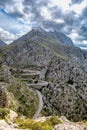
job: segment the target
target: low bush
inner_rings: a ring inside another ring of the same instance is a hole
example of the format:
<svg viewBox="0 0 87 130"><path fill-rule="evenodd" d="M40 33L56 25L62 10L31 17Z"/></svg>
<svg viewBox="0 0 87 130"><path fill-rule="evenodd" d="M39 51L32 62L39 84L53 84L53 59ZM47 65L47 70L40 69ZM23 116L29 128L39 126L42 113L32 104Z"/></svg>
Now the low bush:
<svg viewBox="0 0 87 130"><path fill-rule="evenodd" d="M62 122L58 117L54 116L47 118L47 120L43 122L35 122L34 120L30 119L23 120L21 119L15 119L15 124L16 122L19 126L19 128L24 129L28 129L26 128L33 130L52 130L55 125L59 124L63 123Z"/></svg>
<svg viewBox="0 0 87 130"><path fill-rule="evenodd" d="M0 119L5 119L9 113L9 109L4 108L0 108Z"/></svg>

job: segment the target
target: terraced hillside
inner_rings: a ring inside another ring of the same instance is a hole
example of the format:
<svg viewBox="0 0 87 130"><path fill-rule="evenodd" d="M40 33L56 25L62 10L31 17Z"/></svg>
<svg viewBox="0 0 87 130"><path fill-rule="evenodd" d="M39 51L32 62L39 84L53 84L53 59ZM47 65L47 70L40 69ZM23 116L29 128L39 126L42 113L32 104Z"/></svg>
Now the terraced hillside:
<svg viewBox="0 0 87 130"><path fill-rule="evenodd" d="M0 66L0 108L4 108L2 109L6 108L11 109L15 111L20 115L18 116L23 115L29 117L33 117L37 109L38 109L39 101L37 93L28 87L27 85L17 78L16 78L12 75L11 74L10 68L6 66L2 66L1 68Z"/></svg>

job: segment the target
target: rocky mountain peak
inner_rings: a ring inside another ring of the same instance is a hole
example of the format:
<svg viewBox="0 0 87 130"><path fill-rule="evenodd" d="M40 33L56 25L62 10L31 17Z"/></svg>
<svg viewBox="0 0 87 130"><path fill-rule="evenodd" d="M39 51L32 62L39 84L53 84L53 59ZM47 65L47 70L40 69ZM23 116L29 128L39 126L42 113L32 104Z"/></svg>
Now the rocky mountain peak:
<svg viewBox="0 0 87 130"><path fill-rule="evenodd" d="M31 30L36 31L40 31L41 32L45 30L40 27L35 27Z"/></svg>
<svg viewBox="0 0 87 130"><path fill-rule="evenodd" d="M57 43L58 44L70 46L74 46L73 43L74 42L70 39L72 38L70 38L63 33L58 31L48 31L40 27L36 27L34 28L26 34L13 42L17 41L15 42L21 42L22 43L26 41L32 40L36 41L34 40L38 41L36 40L47 42Z"/></svg>

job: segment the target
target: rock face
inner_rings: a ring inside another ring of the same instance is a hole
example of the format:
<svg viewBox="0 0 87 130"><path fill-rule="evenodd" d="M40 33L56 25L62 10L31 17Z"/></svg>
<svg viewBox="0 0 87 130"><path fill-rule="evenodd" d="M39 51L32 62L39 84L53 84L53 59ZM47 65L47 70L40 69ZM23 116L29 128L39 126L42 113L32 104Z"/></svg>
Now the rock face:
<svg viewBox="0 0 87 130"><path fill-rule="evenodd" d="M39 89L41 92L43 96L44 104L44 110L48 116L49 115L52 114L65 115L68 119L76 121L84 119L85 121L87 118L87 75L86 73L87 67L83 65L87 64L87 55L86 51L85 53L80 49L74 46L71 40L63 34L56 32L47 32L43 30L39 29L41 30L32 30L27 34L15 41L5 49L6 49L5 53L3 55L2 59L2 63L6 64L9 66L25 69L26 68L33 70L40 71L40 76L34 85L36 88L35 84L40 85L40 87L34 89ZM42 82L47 83L45 86L40 84L40 83L44 83ZM43 81L39 83L40 79L41 80ZM28 81L28 83L29 83L33 81Z"/></svg>
<svg viewBox="0 0 87 130"><path fill-rule="evenodd" d="M55 126L53 130L87 130L87 126L82 124L71 122L64 117L61 117L61 119L63 123Z"/></svg>
<svg viewBox="0 0 87 130"><path fill-rule="evenodd" d="M4 121L6 120L0 120L0 130L19 130L12 125L9 125L9 124Z"/></svg>
<svg viewBox="0 0 87 130"><path fill-rule="evenodd" d="M83 119L87 119L87 79L87 75L85 75L83 70L77 66L74 66L74 65L63 60L57 59L53 59L55 60L52 60L48 68L46 75L46 81L50 82L46 89L45 86L42 90L43 95L46 97L46 105L47 105L49 109L48 112L54 113L55 112L60 114L61 115L66 115L66 117L72 120L77 121ZM49 102L55 109L51 110L53 109L50 110L50 107Z"/></svg>
<svg viewBox="0 0 87 130"><path fill-rule="evenodd" d="M63 124L62 124L55 126L56 127L52 130L87 130L87 127L74 124L75 123L68 123L70 124L66 123L68 124L65 123Z"/></svg>

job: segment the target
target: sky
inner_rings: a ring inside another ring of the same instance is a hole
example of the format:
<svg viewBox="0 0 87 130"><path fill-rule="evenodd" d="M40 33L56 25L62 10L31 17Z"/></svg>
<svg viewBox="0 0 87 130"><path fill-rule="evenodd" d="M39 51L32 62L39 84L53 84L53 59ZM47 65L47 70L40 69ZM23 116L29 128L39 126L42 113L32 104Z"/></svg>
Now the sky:
<svg viewBox="0 0 87 130"><path fill-rule="evenodd" d="M73 41L76 44L80 46L80 43L83 48L87 48L87 0L0 0L0 39L1 39L7 43L11 43L14 40L28 32L33 28L36 27L41 27L41 28L53 31L54 30L60 31L64 33L70 37Z"/></svg>

